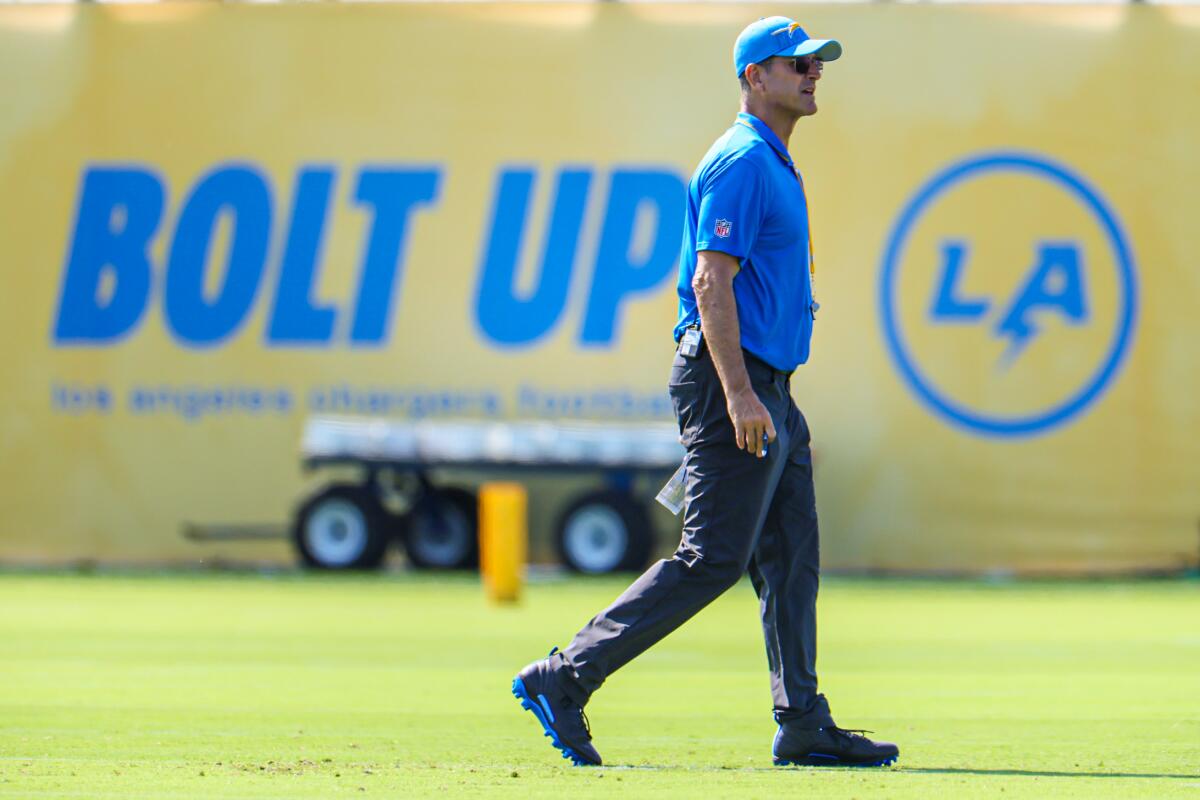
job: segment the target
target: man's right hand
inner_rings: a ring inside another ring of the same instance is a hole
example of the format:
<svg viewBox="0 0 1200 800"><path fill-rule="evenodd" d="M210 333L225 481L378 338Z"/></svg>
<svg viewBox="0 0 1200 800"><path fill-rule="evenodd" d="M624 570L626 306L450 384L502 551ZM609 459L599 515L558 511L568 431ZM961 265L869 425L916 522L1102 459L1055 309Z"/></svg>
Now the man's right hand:
<svg viewBox="0 0 1200 800"><path fill-rule="evenodd" d="M776 438L776 431L768 411L750 387L727 399L727 408L733 424L737 446L758 457L763 457L765 451L764 436L766 442L773 442Z"/></svg>

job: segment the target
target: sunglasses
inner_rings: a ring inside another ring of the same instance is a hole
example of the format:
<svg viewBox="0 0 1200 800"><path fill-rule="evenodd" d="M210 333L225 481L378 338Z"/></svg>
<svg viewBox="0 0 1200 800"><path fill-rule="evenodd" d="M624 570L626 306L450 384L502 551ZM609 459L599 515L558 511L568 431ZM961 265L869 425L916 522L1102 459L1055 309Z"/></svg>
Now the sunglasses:
<svg viewBox="0 0 1200 800"><path fill-rule="evenodd" d="M807 56L788 57L784 59L790 61L795 71L800 74L807 75L815 64L818 72L823 71L823 61L814 55L805 55Z"/></svg>

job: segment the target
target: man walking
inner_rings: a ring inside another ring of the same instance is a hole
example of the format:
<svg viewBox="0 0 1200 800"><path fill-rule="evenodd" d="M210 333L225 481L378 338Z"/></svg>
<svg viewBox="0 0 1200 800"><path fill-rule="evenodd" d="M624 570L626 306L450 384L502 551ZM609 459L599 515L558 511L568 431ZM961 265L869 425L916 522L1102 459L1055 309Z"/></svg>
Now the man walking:
<svg viewBox="0 0 1200 800"><path fill-rule="evenodd" d="M839 58L843 49L837 41L812 39L790 18L773 17L750 24L734 43L734 65L742 87L741 110L731 128L713 144L690 181L678 287L680 315L673 334L678 345L668 385L686 449L686 509L681 544L672 557L655 564L577 634L567 649L526 666L513 681L513 693L535 714L556 747L577 764L601 764L582 708L609 675L670 633L749 572L760 603L777 724L772 754L775 764L880 766L895 762L899 748L835 726L826 698L817 691L815 609L819 572L818 533L807 423L790 396L790 374L807 359L816 305L812 293L813 268L806 193L786 147L798 119L817 113L815 90L825 62Z"/></svg>

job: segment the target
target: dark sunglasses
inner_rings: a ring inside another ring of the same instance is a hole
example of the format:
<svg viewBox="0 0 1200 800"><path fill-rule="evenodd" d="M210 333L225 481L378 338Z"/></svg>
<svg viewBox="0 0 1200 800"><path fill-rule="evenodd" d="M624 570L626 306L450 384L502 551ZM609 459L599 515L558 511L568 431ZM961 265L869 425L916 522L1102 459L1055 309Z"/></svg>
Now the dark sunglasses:
<svg viewBox="0 0 1200 800"><path fill-rule="evenodd" d="M807 56L786 57L785 60L790 61L795 71L800 74L807 75L815 64L819 73L823 70L823 61L814 55L805 55Z"/></svg>

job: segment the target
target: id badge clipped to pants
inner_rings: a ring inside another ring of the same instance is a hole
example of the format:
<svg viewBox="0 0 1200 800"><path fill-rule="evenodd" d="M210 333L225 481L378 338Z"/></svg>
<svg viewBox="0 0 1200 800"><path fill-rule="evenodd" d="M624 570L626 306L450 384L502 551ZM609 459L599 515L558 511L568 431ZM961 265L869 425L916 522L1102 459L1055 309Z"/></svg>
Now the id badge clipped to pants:
<svg viewBox="0 0 1200 800"><path fill-rule="evenodd" d="M699 354L702 343L702 335L701 330L697 327L689 327L684 330L680 339L679 348L680 354L688 358L696 358Z"/></svg>

